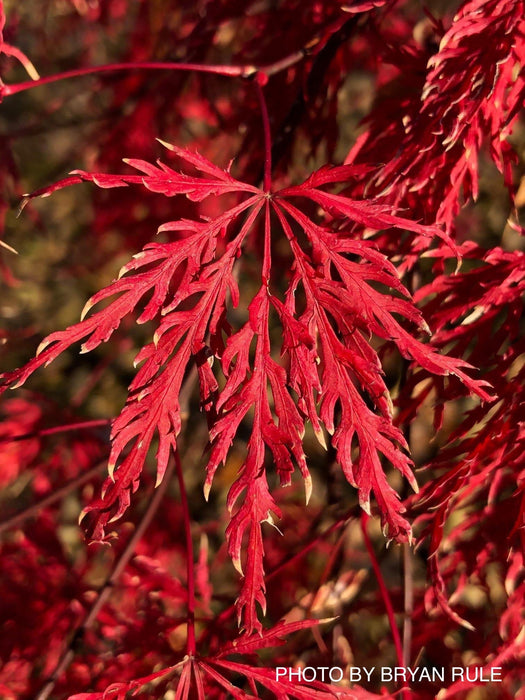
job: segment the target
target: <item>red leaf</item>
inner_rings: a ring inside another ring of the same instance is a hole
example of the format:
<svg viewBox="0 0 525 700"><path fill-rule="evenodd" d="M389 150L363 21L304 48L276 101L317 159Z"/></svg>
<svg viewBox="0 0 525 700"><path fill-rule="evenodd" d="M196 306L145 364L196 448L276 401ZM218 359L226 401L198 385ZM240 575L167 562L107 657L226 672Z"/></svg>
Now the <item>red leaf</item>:
<svg viewBox="0 0 525 700"><path fill-rule="evenodd" d="M393 424L391 402L379 358L369 342L373 335L394 344L403 356L435 375L456 374L471 391L486 399L483 382L471 379L465 372L468 363L443 356L414 336L428 329L392 263L368 241L361 240L358 229L396 227L429 237L437 236L455 248L443 231L393 215L389 206L376 200L355 200L319 189L368 172L367 166L322 168L301 185L285 188L271 196L237 180L196 153L166 145L192 173L178 172L161 163L154 165L134 159L126 161L142 175L106 175L76 171L73 177L37 192L41 195L84 179L106 188L137 184L168 196L181 195L193 201L234 192L243 199L209 220L174 220L159 229L173 238L168 243L150 243L121 270L120 277L92 297L84 307L82 322L46 337L35 358L22 369L3 375L3 386L20 386L40 365L48 363L79 340L85 353L108 341L127 315L139 312L136 323L155 322L153 341L141 350L135 361L142 364L130 386L126 405L113 423L109 473L101 494L83 512L93 514L90 529L95 539L104 539L106 526L123 515L138 487L143 466L153 440L157 439L157 484L162 479L181 428L179 397L185 375L194 361L198 368L202 408L208 413L211 446L204 489L207 497L217 469L226 459L241 423L251 422L247 456L227 499L232 518L226 532L229 553L243 577L237 608L240 623L247 634L263 630L256 609L265 610L262 525L280 514L268 486L265 469L267 455L271 454L282 486L290 484L295 466L301 472L308 502L312 484L302 443L306 419L310 421L321 444L326 444L324 429L328 432L347 480L358 489L360 505L369 513L371 493L376 497L385 533L392 538L411 539L410 523L402 516L404 509L384 473L383 460L387 460L417 489L402 432ZM228 310L240 303L234 267L243 264L242 251L249 236L261 236L260 287L247 306L248 320L236 329L227 320ZM282 236L288 242L291 274L283 299L279 297L280 271L272 265L273 241ZM340 221L318 224L288 199L310 200ZM282 328L281 365L272 356L269 308L274 307ZM294 228L300 227L307 243L300 244ZM277 215L278 227L271 227L270 210ZM296 301L298 291L305 297L300 312ZM102 301L110 301L104 309L95 308Z"/></svg>

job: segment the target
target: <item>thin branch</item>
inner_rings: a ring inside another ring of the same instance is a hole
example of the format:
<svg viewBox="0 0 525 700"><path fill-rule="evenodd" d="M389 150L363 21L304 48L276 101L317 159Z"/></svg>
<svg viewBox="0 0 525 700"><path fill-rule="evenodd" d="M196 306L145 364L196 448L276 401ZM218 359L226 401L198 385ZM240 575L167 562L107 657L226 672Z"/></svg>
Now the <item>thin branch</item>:
<svg viewBox="0 0 525 700"><path fill-rule="evenodd" d="M414 553L411 544L403 542L403 563L402 567L404 607L403 636L402 642L403 652L403 666L410 667L412 640L414 593ZM415 270L410 270L406 276L406 287L412 296L419 285L419 273ZM411 362L403 358L398 388L398 394L402 391L407 382ZM412 425L408 422L400 426L409 449L412 453ZM403 499L407 493L407 485L405 481L403 488Z"/></svg>
<svg viewBox="0 0 525 700"><path fill-rule="evenodd" d="M403 636L403 666L407 667L410 665L412 638L412 622L414 598L413 575L413 554L412 547L407 543L403 543L403 567L404 589L404 611Z"/></svg>
<svg viewBox="0 0 525 700"><path fill-rule="evenodd" d="M110 356L102 358L92 372L87 380L83 384L73 395L71 399L71 406L78 407L82 405L85 400L91 393L102 377L105 371L112 362L112 359Z"/></svg>
<svg viewBox="0 0 525 700"><path fill-rule="evenodd" d="M312 617L312 613L318 600L321 596L321 591L331 573L336 561L340 560L340 551L344 541L346 529L340 533L336 542L332 549L327 563L324 568L321 576L317 585L317 590L314 594L311 601L306 610L306 618ZM320 631L318 627L313 627L312 633L317 643L319 649L321 653L326 653L328 649L323 639Z"/></svg>
<svg viewBox="0 0 525 700"><path fill-rule="evenodd" d="M102 608L109 598L116 583L135 552L136 545L140 541L158 509L167 489L174 470L174 461L170 460L163 480L154 493L152 498L134 533L116 563L110 576L100 590L90 610L81 626L76 630L67 648L60 659L52 675L38 694L34 700L47 700L52 692L61 675L65 672L75 657L77 645L87 630L93 626Z"/></svg>
<svg viewBox="0 0 525 700"><path fill-rule="evenodd" d="M3 443L19 442L21 441L49 435L80 430L88 429L96 427L106 426L110 424L113 419L97 419L93 420L62 425L13 436L6 435L4 436L0 436L0 444Z"/></svg>
<svg viewBox="0 0 525 700"><path fill-rule="evenodd" d="M272 153L271 133L268 110L263 90L264 78L261 74L258 74L255 81L256 85L257 95L261 111L263 125L264 139L264 151L265 153L263 187L265 192L269 194L271 189Z"/></svg>
<svg viewBox="0 0 525 700"><path fill-rule="evenodd" d="M103 461L93 467L70 481L62 487L57 489L47 497L0 523L0 534L17 526L43 509L62 499L66 495L90 480L100 472L107 466L107 462Z"/></svg>
<svg viewBox="0 0 525 700"><path fill-rule="evenodd" d="M384 602L390 626L395 648L399 666L403 666L403 650L400 636L395 617L395 613L387 586L384 579L374 551L372 543L367 531L367 527L368 515L363 512L361 516L361 527L366 548L370 557L372 566L376 577L380 592ZM410 700L411 694L406 679L403 683L404 695L405 700Z"/></svg>
<svg viewBox="0 0 525 700"><path fill-rule="evenodd" d="M138 70L158 70L181 71L208 73L229 77L241 77L253 74L255 70L253 66L236 66L204 65L188 63L162 62L130 62L128 63L115 63L92 67L74 69L66 71L32 81L26 81L9 85L4 84L0 88L2 96L9 96L37 87L68 79L94 75L102 73Z"/></svg>
<svg viewBox="0 0 525 700"><path fill-rule="evenodd" d="M66 71L50 76L40 77L28 58L26 60L34 72L31 74L34 80L7 85L0 82L0 98L12 95L40 86L72 78L94 75L99 73L135 70L162 70L206 73L227 77L249 78L257 74L261 74L270 77L283 71L300 62L311 53L314 47L320 43L322 37L317 35L308 42L306 46L274 62L260 66L252 65L226 65L171 62L139 62L115 63L99 66L82 68ZM325 57L330 54L329 63L334 54L333 43L340 45L346 38L347 25L355 23L353 17L334 33L318 54ZM18 49L10 47L11 52L20 53ZM313 72L317 72L315 67L319 60L315 60Z"/></svg>
<svg viewBox="0 0 525 700"><path fill-rule="evenodd" d="M335 522L324 531L312 540L292 557L287 557L279 564L269 571L266 577L266 582L274 577L283 569L292 565L296 565L299 561L329 535L333 532L345 527L349 524L352 519L356 518L359 508L354 507L341 518Z"/></svg>
<svg viewBox="0 0 525 700"><path fill-rule="evenodd" d="M34 80L11 84L0 84L0 93L2 97L13 95L33 88L73 78L95 75L100 73L139 70L162 70L186 72L195 72L207 74L213 74L225 77L237 77L248 78L260 72L269 77L282 71L301 61L309 52L305 49L301 49L280 60L264 66L246 65L226 65L167 62L135 62L106 64L99 66L80 68L62 72ZM318 39L314 39L312 44L317 43Z"/></svg>
<svg viewBox="0 0 525 700"><path fill-rule="evenodd" d="M330 555L320 577L317 590L312 599L312 600L307 609L307 616L310 617L319 597L319 594L321 589L328 579L337 561L340 561L340 550L344 542L346 532L346 528L350 521L347 521L345 525L345 530L341 533L339 535L335 543L332 548Z"/></svg>
<svg viewBox="0 0 525 700"><path fill-rule="evenodd" d="M191 523L189 507L183 472L178 450L175 454L175 466L178 479L180 496L183 515L184 528L186 547L187 569L188 614L187 633L187 653L190 658L195 656L196 650L195 627L195 586L194 571L195 567L194 558L194 552L191 528Z"/></svg>

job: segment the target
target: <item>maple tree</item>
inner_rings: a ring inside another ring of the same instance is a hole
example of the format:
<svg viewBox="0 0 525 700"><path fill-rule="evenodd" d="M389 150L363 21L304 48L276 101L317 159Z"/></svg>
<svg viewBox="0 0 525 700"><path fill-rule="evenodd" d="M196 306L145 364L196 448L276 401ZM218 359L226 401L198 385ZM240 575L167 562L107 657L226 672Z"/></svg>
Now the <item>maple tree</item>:
<svg viewBox="0 0 525 700"><path fill-rule="evenodd" d="M477 685L484 692L483 674L445 683L349 681L352 667L502 668L502 682L481 697L518 697L525 659L523 631L525 492L522 310L525 270L520 209L522 204L525 11L523 0L418 3L396 0L258 3L115 0L47 0L21 7L0 2L2 153L0 219L6 324L2 339L0 483L3 487L1 613L6 632L0 644L0 695L7 698L280 698L465 697ZM45 280L38 271L46 242L26 243L45 231L58 248L62 273ZM344 679L300 677L304 668L345 668ZM46 289L42 302L28 301L26 286ZM53 314L58 294L71 297L73 305ZM294 669L292 677L276 678L276 667ZM67 213L54 222L55 207Z"/></svg>

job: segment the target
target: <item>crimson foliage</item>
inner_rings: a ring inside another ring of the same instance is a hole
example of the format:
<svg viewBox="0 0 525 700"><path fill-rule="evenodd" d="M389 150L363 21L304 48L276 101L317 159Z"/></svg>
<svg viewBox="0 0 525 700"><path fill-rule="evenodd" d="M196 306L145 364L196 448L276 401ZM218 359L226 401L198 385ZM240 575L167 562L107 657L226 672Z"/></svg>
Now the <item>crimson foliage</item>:
<svg viewBox="0 0 525 700"><path fill-rule="evenodd" d="M523 622L525 497L522 302L525 268L520 222L525 54L524 4L521 0L427 3L402 1L142 2L135 0L48 0L0 9L3 117L3 272L9 316L22 319L3 330L5 370L0 387L18 392L1 403L0 482L5 487L0 605L6 632L0 644L0 689L4 698L248 698L394 698L466 697L476 684L499 697L516 697L525 659ZM21 290L32 272L12 262L18 229L46 230L55 200L71 211L59 223L68 233L63 269L75 299L92 290L78 322L51 312L25 323ZM447 670L446 681L350 683L351 668L391 666ZM343 669L340 683L300 678L303 666ZM450 678L451 667L475 666L480 672L461 682ZM9 206L30 182L19 220L10 219ZM483 680L494 666L502 669L502 683L487 689ZM276 678L275 667L297 668L295 675ZM28 149L39 134L35 171ZM33 336L46 335L28 361ZM69 520L80 514L80 530Z"/></svg>

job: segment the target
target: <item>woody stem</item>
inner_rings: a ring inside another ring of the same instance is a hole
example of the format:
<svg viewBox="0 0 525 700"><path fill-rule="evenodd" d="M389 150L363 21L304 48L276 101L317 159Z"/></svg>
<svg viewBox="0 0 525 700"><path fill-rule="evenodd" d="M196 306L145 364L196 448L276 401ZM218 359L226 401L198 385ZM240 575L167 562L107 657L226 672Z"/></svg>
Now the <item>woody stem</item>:
<svg viewBox="0 0 525 700"><path fill-rule="evenodd" d="M178 451L175 454L175 465L178 479L183 518L186 545L187 567L188 616L187 647L187 652L190 657L194 656L196 652L195 623L195 591L194 568L194 554L189 507L183 472Z"/></svg>

